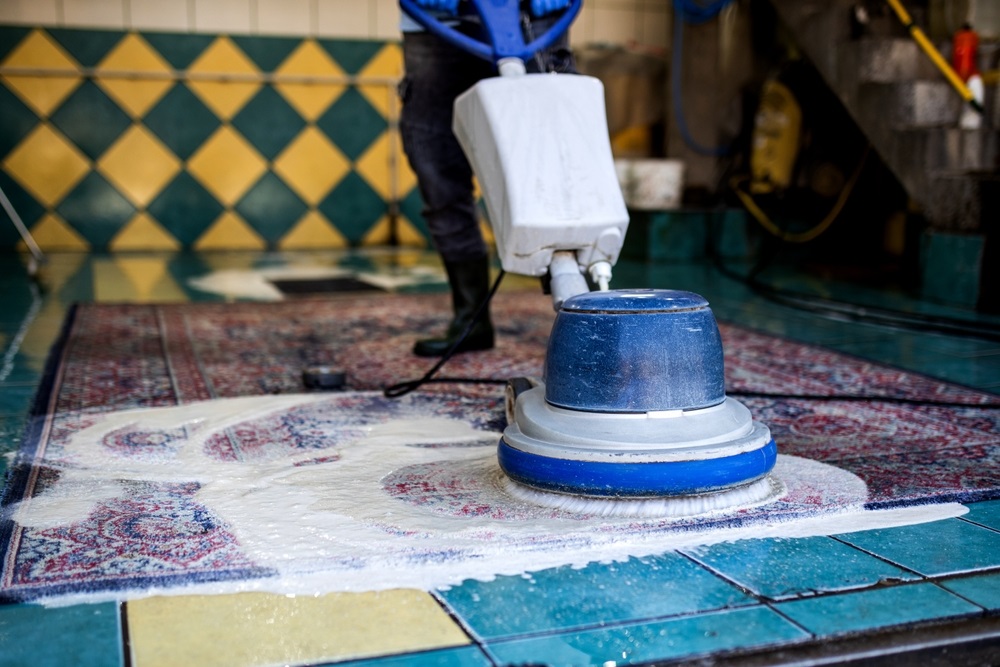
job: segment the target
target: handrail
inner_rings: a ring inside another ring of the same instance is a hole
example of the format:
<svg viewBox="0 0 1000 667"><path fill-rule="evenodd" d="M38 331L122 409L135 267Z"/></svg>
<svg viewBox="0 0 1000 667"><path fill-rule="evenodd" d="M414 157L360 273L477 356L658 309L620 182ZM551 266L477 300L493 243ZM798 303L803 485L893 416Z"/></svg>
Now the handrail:
<svg viewBox="0 0 1000 667"><path fill-rule="evenodd" d="M971 107L981 115L984 114L983 106L975 97L971 90L942 56L934 45L929 40L921 28L914 23L911 17L899 0L886 0L915 41L941 72L952 86Z"/></svg>

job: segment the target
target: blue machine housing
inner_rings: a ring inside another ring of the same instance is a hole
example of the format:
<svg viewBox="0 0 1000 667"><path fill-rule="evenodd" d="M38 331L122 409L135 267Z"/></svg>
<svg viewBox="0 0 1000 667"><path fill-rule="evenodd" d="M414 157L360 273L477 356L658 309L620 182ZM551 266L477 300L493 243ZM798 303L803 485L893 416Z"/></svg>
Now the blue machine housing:
<svg viewBox="0 0 1000 667"><path fill-rule="evenodd" d="M744 405L725 395L722 341L714 316L705 298L689 292L650 289L592 292L568 298L557 314L548 346L544 383L511 398L510 422L498 446L500 468L515 482L539 489L573 495L620 498L703 495L754 483L767 475L776 464L777 448L768 428L754 419Z"/></svg>

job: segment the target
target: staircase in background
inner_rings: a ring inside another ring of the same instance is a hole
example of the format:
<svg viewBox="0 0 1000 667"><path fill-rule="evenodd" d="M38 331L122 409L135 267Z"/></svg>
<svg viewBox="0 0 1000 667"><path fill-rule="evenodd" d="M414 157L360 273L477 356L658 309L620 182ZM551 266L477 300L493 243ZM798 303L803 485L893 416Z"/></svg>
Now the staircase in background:
<svg viewBox="0 0 1000 667"><path fill-rule="evenodd" d="M850 17L855 0L772 0L772 4L799 46L840 99L873 146L926 217L929 227L920 245L924 295L928 298L986 310L1000 309L1000 247L1000 137L995 87L987 86L982 128L974 130L959 129L959 120L964 104L960 97L917 46L892 17L885 17L861 36L853 35Z"/></svg>

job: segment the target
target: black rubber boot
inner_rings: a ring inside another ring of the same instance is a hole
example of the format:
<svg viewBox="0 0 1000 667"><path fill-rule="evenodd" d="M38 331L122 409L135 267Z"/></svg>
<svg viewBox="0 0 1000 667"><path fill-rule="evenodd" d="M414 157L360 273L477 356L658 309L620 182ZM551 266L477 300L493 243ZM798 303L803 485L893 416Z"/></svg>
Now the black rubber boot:
<svg viewBox="0 0 1000 667"><path fill-rule="evenodd" d="M489 277L489 257L479 259L456 262L445 261L445 266L451 291L454 317L448 327L444 337L418 340L414 346L413 353L423 357L443 356L461 335L475 315L480 305L488 296L490 290ZM466 338L456 351L461 352L486 350L494 347L495 336L487 307Z"/></svg>

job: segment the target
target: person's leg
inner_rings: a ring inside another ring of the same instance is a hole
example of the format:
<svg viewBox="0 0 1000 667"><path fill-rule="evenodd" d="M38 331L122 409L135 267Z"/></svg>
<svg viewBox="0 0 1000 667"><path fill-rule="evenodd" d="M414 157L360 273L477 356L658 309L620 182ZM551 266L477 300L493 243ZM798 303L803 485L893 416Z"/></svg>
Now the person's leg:
<svg viewBox="0 0 1000 667"><path fill-rule="evenodd" d="M494 65L470 55L427 33L404 33L403 45L405 75L400 87L400 94L403 104L400 129L404 150L415 173L425 206L423 214L433 241L445 265L453 300L453 318L443 337L418 340L413 351L420 356L439 356L445 353L471 322L481 302L486 299L489 291L489 259L479 226L479 221L473 194L472 170L452 130L454 99L481 79L497 74ZM551 49L526 63L529 71L574 72L574 64L564 36ZM494 333L487 309L458 350L467 351L490 349L494 344ZM550 19L531 26L534 32L539 35Z"/></svg>
<svg viewBox="0 0 1000 667"><path fill-rule="evenodd" d="M452 295L453 319L442 337L417 341L413 351L420 356L439 356L448 350L473 319L480 303L487 297L489 290L489 255L479 227L479 220L473 193L472 170L452 130L453 100L480 79L493 74L492 66L448 45L438 38L425 33L405 33L403 44L405 76L400 88L403 105L400 127L404 150L415 173L424 203L423 215L435 246L444 262ZM494 346L494 333L487 311L467 337L460 350L466 351L489 349Z"/></svg>

